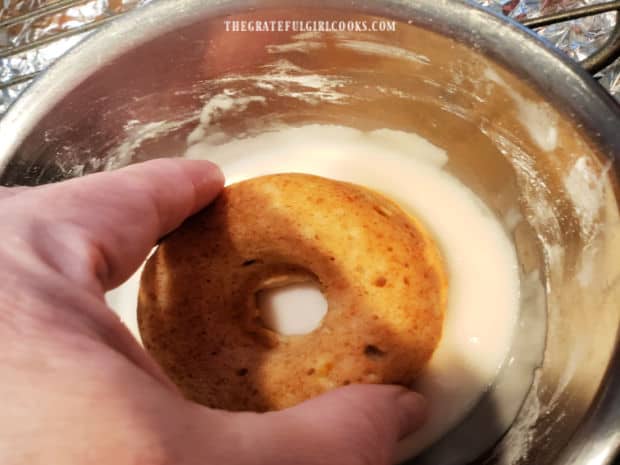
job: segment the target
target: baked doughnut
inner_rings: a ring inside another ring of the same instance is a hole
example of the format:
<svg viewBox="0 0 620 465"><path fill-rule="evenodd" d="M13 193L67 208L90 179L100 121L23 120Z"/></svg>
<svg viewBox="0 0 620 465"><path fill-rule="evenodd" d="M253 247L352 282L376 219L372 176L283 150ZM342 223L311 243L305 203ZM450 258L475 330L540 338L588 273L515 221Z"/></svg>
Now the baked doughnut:
<svg viewBox="0 0 620 465"><path fill-rule="evenodd" d="M447 279L437 247L421 224L383 196L360 186L304 174L281 174L255 178L228 186L210 206L189 219L179 228L166 237L146 263L141 280L138 308L139 329L145 346L188 399L219 409L265 411L286 408L336 387L353 383L379 383L409 385L431 356L441 336L447 289ZM319 327L306 335L281 335L263 326L256 304L257 290L303 280L318 280L329 307Z"/></svg>

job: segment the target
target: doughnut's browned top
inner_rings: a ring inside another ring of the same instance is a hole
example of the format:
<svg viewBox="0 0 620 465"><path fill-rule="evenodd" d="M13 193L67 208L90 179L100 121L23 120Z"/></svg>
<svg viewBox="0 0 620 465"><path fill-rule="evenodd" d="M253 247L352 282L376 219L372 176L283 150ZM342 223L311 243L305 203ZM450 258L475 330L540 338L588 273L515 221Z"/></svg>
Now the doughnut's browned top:
<svg viewBox="0 0 620 465"><path fill-rule="evenodd" d="M353 383L383 383L409 385L430 358L440 338L446 302L447 281L440 254L424 227L390 200L363 187L304 174L282 174L255 178L227 187L212 205L186 221L181 227L166 237L147 263L142 276L138 309L139 326L144 345L188 398L221 409L266 411L288 407L335 387ZM317 279L327 299L329 308L319 328L306 335L282 336L262 326L254 295L258 289L306 279Z"/></svg>

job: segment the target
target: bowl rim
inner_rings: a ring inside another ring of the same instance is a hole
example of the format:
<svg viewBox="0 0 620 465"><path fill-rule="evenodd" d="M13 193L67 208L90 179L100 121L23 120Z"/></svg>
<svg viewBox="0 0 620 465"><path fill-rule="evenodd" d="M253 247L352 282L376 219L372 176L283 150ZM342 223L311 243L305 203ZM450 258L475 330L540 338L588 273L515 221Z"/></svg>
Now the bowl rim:
<svg viewBox="0 0 620 465"><path fill-rule="evenodd" d="M601 154L612 159L620 155L620 104L591 76L575 62L548 42L515 21L484 8L470 0L388 0L355 2L345 6L338 0L181 0L156 0L145 7L136 9L109 23L73 47L28 86L0 121L0 175L16 151L44 114L48 111L75 87L108 62L128 50L170 30L205 18L257 9L294 7L325 8L343 11L348 10L409 22L454 38L473 47L524 79L569 116L584 132ZM112 39L115 47L108 46ZM616 167L616 174L620 176L620 170Z"/></svg>

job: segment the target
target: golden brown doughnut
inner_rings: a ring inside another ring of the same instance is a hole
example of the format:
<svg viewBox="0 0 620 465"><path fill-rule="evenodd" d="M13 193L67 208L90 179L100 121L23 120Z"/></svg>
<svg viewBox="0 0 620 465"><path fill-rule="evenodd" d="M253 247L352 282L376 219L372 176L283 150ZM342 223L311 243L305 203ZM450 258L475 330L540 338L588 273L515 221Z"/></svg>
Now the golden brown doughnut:
<svg viewBox="0 0 620 465"><path fill-rule="evenodd" d="M266 411L288 407L336 387L352 383L380 383L409 385L431 356L441 336L448 283L439 252L422 225L385 197L360 186L304 174L283 174L255 178L227 187L212 205L192 217L163 240L146 264L141 281L138 309L139 329L145 346L188 399L220 409ZM284 336L263 327L256 305L256 291L291 281L317 279L328 302L328 311L319 327L307 335Z"/></svg>

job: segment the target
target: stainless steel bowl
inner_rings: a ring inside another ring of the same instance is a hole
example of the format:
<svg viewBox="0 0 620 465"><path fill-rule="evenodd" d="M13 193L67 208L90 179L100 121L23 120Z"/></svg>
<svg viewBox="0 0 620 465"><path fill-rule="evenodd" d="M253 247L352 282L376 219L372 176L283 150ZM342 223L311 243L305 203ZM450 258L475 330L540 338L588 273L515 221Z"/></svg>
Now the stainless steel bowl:
<svg viewBox="0 0 620 465"><path fill-rule="evenodd" d="M320 1L221 1L181 0L155 3L112 24L75 49L33 84L0 123L0 182L5 185L46 183L156 157L182 155L197 132L233 137L268 130L270 124L336 123L361 129L390 128L418 133L450 154L448 169L486 201L513 237L520 261L523 286L521 322L511 358L499 382L453 435L477 445L475 463L580 464L609 464L620 447L620 360L618 338L620 315L620 228L615 157L620 154L620 108L591 77L525 29L462 1L437 0L356 2ZM383 17L397 21L397 31L313 34L225 32L225 21L259 18L370 20ZM508 431L488 420L501 401L501 390L509 390L516 376L528 376L529 391ZM237 111L199 118L204 105L211 97L228 92L259 97L267 104L249 104ZM428 462L446 453L443 441L418 460ZM273 68L278 60L285 60L289 69ZM525 375L514 366L531 366ZM470 459L460 454L453 463ZM543 319L547 327L530 324ZM544 353L534 346L544 343Z"/></svg>

